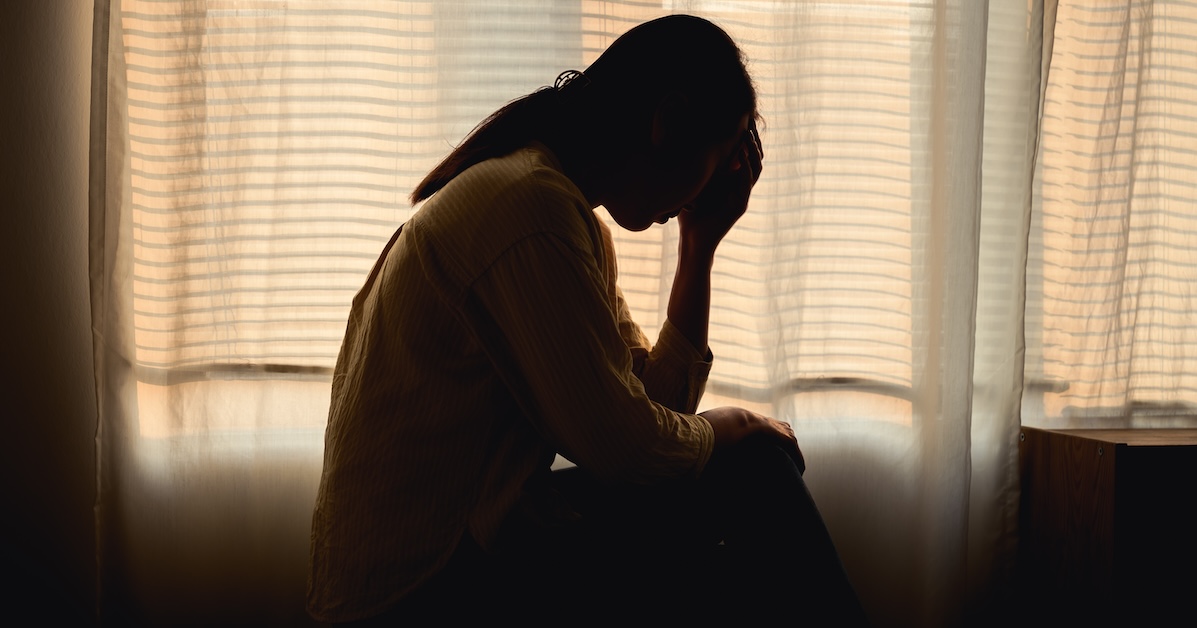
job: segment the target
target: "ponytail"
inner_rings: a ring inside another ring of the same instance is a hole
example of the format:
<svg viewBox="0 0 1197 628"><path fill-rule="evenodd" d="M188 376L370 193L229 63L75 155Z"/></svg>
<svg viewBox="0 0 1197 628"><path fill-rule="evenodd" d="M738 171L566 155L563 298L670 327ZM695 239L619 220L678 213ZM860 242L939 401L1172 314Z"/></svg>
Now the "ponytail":
<svg viewBox="0 0 1197 628"><path fill-rule="evenodd" d="M545 87L509 103L493 113L471 131L467 138L425 176L412 193L410 199L413 205L432 196L463 171L476 164L491 158L503 156L526 145L530 140L544 140L549 127L557 117L558 91L552 87Z"/></svg>

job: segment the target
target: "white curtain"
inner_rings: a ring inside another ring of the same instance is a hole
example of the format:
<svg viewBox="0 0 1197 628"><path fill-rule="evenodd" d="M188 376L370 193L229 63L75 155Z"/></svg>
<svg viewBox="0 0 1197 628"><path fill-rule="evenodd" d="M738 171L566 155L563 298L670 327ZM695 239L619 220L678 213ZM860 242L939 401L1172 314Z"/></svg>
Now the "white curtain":
<svg viewBox="0 0 1197 628"><path fill-rule="evenodd" d="M1021 421L1055 424L1170 409L1170 421L1191 421L1196 395L1194 157L1195 3L1140 0L1106 5L1038 0L693 1L685 2L522 1L96 0L91 266L98 400L100 613L105 624L302 625L308 525L319 469L330 377L351 297L392 230L415 211L405 200L417 180L487 113L570 69L581 69L630 25L671 12L698 13L722 25L742 44L759 85L767 163L748 213L721 248L715 269L711 338L716 360L704 405L741 404L793 422L809 462L808 480L871 616L879 626L956 626L1013 603L1017 512L1017 432ZM663 320L676 245L674 226L617 235L623 287L650 338Z"/></svg>
<svg viewBox="0 0 1197 628"><path fill-rule="evenodd" d="M1055 50L1045 94L1039 158L1035 178L1035 218L1028 271L1027 379L1026 422L1044 427L1193 427L1197 408L1197 150L1197 1L1136 0L1116 3L1060 3L1054 41Z"/></svg>

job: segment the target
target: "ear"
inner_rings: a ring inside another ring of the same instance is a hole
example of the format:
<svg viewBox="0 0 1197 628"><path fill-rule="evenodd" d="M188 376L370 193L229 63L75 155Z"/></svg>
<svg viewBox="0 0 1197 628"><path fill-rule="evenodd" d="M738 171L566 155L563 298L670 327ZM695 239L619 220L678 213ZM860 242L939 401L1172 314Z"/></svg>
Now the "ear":
<svg viewBox="0 0 1197 628"><path fill-rule="evenodd" d="M689 105L688 98L682 93L674 91L666 94L658 104L654 111L651 138L653 147L659 149L668 145L677 145L678 136L685 133L686 121L689 115Z"/></svg>

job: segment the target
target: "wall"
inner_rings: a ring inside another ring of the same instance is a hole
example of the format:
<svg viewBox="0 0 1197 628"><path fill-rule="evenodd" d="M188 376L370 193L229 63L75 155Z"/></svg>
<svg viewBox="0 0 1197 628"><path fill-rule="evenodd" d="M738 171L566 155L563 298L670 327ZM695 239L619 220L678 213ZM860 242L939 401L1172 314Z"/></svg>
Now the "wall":
<svg viewBox="0 0 1197 628"><path fill-rule="evenodd" d="M97 422L93 384L88 285L88 154L92 2L85 0L6 0L0 4L0 196L0 282L4 292L2 341L4 366L0 415L4 431L0 439L0 495L5 513L0 519L0 562L17 584L3 587L9 609L35 608L44 625L56 618L73 626L92 621L95 598L95 537L92 510L95 492L94 436Z"/></svg>

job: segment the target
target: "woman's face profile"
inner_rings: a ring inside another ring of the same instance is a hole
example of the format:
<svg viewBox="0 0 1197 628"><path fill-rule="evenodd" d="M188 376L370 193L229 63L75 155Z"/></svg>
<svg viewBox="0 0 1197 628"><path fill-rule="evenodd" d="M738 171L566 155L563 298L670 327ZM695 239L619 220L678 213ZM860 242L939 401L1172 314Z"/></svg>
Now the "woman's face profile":
<svg viewBox="0 0 1197 628"><path fill-rule="evenodd" d="M634 157L628 160L624 175L604 205L612 219L623 228L632 231L643 231L654 223L662 224L675 217L699 196L712 179L736 163L750 123L750 116L744 115L732 135L716 144L699 150L678 151L666 146L652 146L653 154Z"/></svg>

